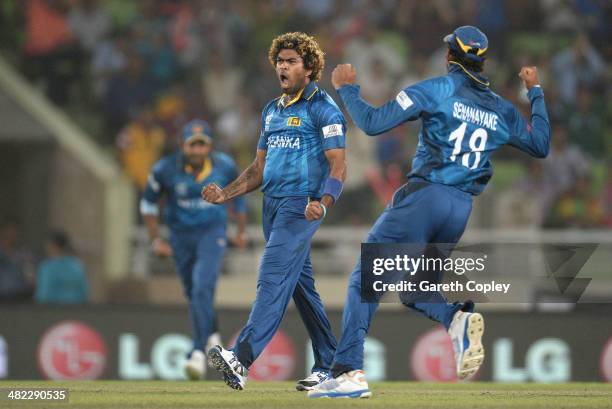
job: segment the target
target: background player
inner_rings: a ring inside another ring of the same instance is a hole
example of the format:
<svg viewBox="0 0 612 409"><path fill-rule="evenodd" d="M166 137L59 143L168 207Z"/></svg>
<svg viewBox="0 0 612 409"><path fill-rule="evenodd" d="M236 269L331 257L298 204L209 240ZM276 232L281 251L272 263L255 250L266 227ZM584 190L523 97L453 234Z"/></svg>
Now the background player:
<svg viewBox="0 0 612 409"><path fill-rule="evenodd" d="M474 26L462 26L444 39L448 46L448 75L430 79L404 89L392 100L378 108L371 107L359 96L359 87L355 84L356 72L349 64L339 65L332 74L332 81L354 122L369 135L378 135L407 121L421 119L423 123L407 184L396 191L391 202L369 232L367 243L399 242L404 243L457 243L462 235L471 212L472 196L481 193L492 175L489 155L506 143L536 157L547 157L550 143L550 126L536 67L523 67L519 75L527 88L532 110L531 125L523 119L517 109L489 89L489 81L481 74L488 45L488 38ZM359 261L351 276L343 315L342 334L334 360L332 374L335 378L322 383L309 392L309 397L371 397L363 369L364 340L379 303L360 303L361 267ZM484 326L482 315L473 312L473 303L447 303L443 294L438 293L426 302L415 302L407 305L446 327L453 341L458 377L467 378L476 372L484 360L484 349L481 343Z"/></svg>
<svg viewBox="0 0 612 409"><path fill-rule="evenodd" d="M312 341L315 363L310 377L298 383L298 390L306 390L326 379L335 352L336 342L320 298L315 288L310 257L310 241L328 211L340 195L346 171L344 146L346 129L345 119L336 104L317 84L324 66L324 56L316 41L305 33L286 33L274 39L269 51L269 61L275 68L284 95L267 104L262 113L262 128L255 161L236 180L223 189L212 183L202 193L204 199L212 203L221 203L249 192L261 186L264 193L263 214L263 228L266 244L260 267L256 297L247 324L242 330L232 350L216 347L209 351L209 359L214 367L223 373L225 382L232 388L242 390L245 385L248 369L272 338L279 326L292 295Z"/></svg>
<svg viewBox="0 0 612 409"><path fill-rule="evenodd" d="M160 256L174 255L177 268L188 301L193 334L193 349L186 364L185 370L189 379L200 379L205 375L206 366L205 347L221 343L217 331L217 319L214 309L214 293L226 246L226 228L228 216L226 206L213 206L201 200L200 191L205 184L212 183L224 186L237 177L237 170L233 161L227 154L212 150L213 142L209 125L206 121L196 119L185 125L182 131L182 151L165 157L155 164L149 177L140 207L155 253ZM237 246L243 248L246 244L246 209L244 197L233 202L238 222ZM166 197L165 220L170 229L170 244L160 237L158 226L158 201L165 193Z"/></svg>

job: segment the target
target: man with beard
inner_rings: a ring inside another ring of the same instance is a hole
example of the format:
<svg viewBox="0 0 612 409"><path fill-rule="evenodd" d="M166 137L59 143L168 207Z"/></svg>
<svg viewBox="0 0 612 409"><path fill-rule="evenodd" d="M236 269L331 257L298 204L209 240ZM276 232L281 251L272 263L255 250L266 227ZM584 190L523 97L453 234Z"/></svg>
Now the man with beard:
<svg viewBox="0 0 612 409"><path fill-rule="evenodd" d="M244 389L249 368L276 333L288 304L292 296L312 340L315 363L310 376L298 382L297 390L309 390L327 378L336 344L331 328L320 298L315 288L310 255L310 242L325 216L340 195L346 171L345 149L346 122L341 112L330 96L317 85L324 67L324 56L315 39L303 33L286 33L274 39L269 51L269 61L275 69L283 94L269 103L263 110L260 137L254 162L234 181L222 189L217 184L209 184L201 194L208 202L220 204L260 187L264 194L263 213L263 228L266 244L260 267L256 297L247 323L240 333L232 350L226 350L217 345L209 351L209 361L214 368L221 372L227 385L238 390Z"/></svg>
<svg viewBox="0 0 612 409"><path fill-rule="evenodd" d="M193 334L193 348L185 367L186 375L193 380L200 379L205 375L206 365L205 348L220 343L214 306L214 293L226 246L226 229L228 214L226 206L214 206L201 200L200 193L203 186L210 183L224 186L237 177L237 171L234 162L227 154L212 150L213 141L208 122L197 119L186 124L182 131L182 151L165 157L156 163L150 173L140 207L152 244L154 253L159 256L173 256L188 301ZM237 246L243 248L245 244L246 211L244 197L232 202L238 221ZM163 195L167 196L165 212L165 221L170 230L170 243L160 237L158 225L158 201Z"/></svg>

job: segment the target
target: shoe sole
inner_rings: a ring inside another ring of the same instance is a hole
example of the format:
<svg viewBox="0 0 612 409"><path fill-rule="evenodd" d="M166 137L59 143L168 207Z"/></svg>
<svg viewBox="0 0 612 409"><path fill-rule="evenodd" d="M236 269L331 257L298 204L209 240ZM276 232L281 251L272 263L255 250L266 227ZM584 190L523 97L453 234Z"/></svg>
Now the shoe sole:
<svg viewBox="0 0 612 409"><path fill-rule="evenodd" d="M316 395L309 395L308 398L357 398L366 399L372 397L372 392L368 390L360 390L353 392L347 393L333 392L327 393L323 393Z"/></svg>
<svg viewBox="0 0 612 409"><path fill-rule="evenodd" d="M466 329L469 342L469 347L464 351L458 372L459 379L466 380L473 376L478 370L484 361L485 351L482 342L482 337L484 333L484 320L481 314L477 313L472 313L468 319L467 327Z"/></svg>
<svg viewBox="0 0 612 409"><path fill-rule="evenodd" d="M303 385L298 383L296 386L296 390L299 391L309 391L314 389L314 386L309 386Z"/></svg>
<svg viewBox="0 0 612 409"><path fill-rule="evenodd" d="M185 368L185 373L188 379L193 381L202 379L204 375L202 372L200 372L194 367L190 365L186 365Z"/></svg>
<svg viewBox="0 0 612 409"><path fill-rule="evenodd" d="M216 370L222 373L224 382L231 388L237 390L242 390L244 389L239 380L234 374L232 369L229 365L223 358L220 351L216 348L212 348L209 352L209 356L208 358L210 366Z"/></svg>

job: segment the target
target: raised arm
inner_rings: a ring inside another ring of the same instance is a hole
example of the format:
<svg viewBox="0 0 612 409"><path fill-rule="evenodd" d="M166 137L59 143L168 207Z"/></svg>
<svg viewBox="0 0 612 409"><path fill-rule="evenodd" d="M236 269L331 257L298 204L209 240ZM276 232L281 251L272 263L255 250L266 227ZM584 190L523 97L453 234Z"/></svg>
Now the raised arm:
<svg viewBox="0 0 612 409"><path fill-rule="evenodd" d="M509 120L511 133L510 137L509 144L535 157L542 158L547 156L550 148L551 134L550 124L544 99L544 94L540 85L536 67L523 67L519 75L528 90L528 97L531 104L531 124L527 123L515 108L512 109Z"/></svg>
<svg viewBox="0 0 612 409"><path fill-rule="evenodd" d="M340 96L349 114L357 126L367 134L373 136L384 133L406 121L418 119L422 111L421 105L407 94L405 90L400 91L395 99L389 101L380 107L376 108L368 104L359 94L360 87L355 84L356 80L356 70L349 64L341 64L336 67L332 74L332 84Z"/></svg>
<svg viewBox="0 0 612 409"><path fill-rule="evenodd" d="M263 172L265 164L265 159L267 151L263 149L257 149L256 157L252 164L243 171L241 175L232 182L222 189L217 185L213 183L206 186L202 189L202 198L207 201L214 204L221 204L227 201L250 192L261 186L263 179Z"/></svg>

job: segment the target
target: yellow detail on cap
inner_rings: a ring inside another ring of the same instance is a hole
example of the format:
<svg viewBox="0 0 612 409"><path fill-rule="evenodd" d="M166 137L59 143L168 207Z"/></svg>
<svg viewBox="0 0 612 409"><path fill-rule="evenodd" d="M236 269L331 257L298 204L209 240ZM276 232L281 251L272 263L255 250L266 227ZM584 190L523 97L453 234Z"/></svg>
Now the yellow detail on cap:
<svg viewBox="0 0 612 409"><path fill-rule="evenodd" d="M460 46L464 53L468 53L472 48L472 47L463 43L458 36L455 36L457 42L459 46ZM486 52L486 51L488 48L488 47L483 49L477 48L477 55L479 56Z"/></svg>
<svg viewBox="0 0 612 409"><path fill-rule="evenodd" d="M455 38L459 46L460 46L464 53L468 53L471 48L471 47L466 45L462 42L458 36L455 36Z"/></svg>
<svg viewBox="0 0 612 409"><path fill-rule="evenodd" d="M301 126L301 119L298 117L289 117L287 122L287 126Z"/></svg>

